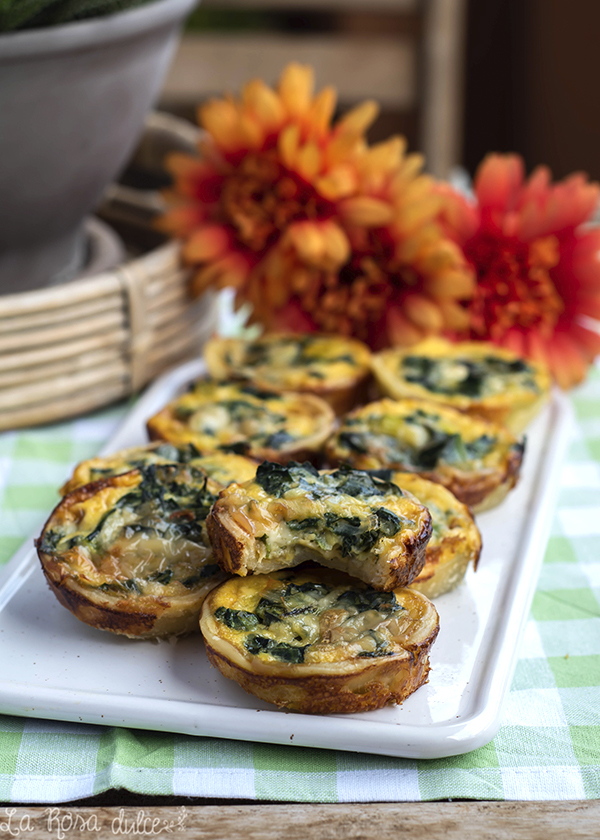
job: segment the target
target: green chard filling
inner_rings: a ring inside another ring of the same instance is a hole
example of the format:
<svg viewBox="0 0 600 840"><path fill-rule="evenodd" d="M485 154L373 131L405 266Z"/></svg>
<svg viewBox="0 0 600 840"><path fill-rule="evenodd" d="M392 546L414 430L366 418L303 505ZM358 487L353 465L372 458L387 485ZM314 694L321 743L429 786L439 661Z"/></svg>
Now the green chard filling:
<svg viewBox="0 0 600 840"><path fill-rule="evenodd" d="M360 499L366 499L376 496L404 496L403 491L389 480L384 480L371 473L346 467L342 467L330 473L321 473L309 462L299 463L292 461L285 465L264 461L257 469L255 480L269 495L285 499L286 494L299 490L303 491L308 497L315 500L322 499L335 495L347 495Z"/></svg>
<svg viewBox="0 0 600 840"><path fill-rule="evenodd" d="M493 449L497 442L497 437L485 434L471 441L465 441L458 432L449 432L439 428L436 415L417 409L414 413L404 417L374 416L362 420L357 418L346 421L346 427L338 436L339 446L353 453L365 454L383 449L390 462L404 465L410 469L428 471L432 470L440 463L465 465L483 458ZM403 427L405 423L422 429L422 442L417 446L403 439Z"/></svg>
<svg viewBox="0 0 600 840"><path fill-rule="evenodd" d="M64 533L53 530L45 531L39 545L40 551L47 554L61 555L73 549L79 549L86 553L94 563L101 564L102 558L116 552L124 562L122 567L127 568L127 558L130 558L129 568L137 567L136 574L102 583L98 588L106 590L125 590L142 593L146 583L169 584L176 581L191 590L220 571L218 565L205 561L211 557L210 548L204 529L204 522L216 498L207 488L207 477L205 473L187 464L146 464L138 466L142 481L119 498L101 517L94 529L87 533Z"/></svg>
<svg viewBox="0 0 600 840"><path fill-rule="evenodd" d="M239 397L232 399L221 399L194 406L193 404L175 406L175 416L180 420L188 423L195 432L213 437L223 428L239 430L240 440L217 447L222 451L243 455L256 448L268 448L279 450L296 439L285 428L287 420L285 413L274 411L265 404L266 400L279 402L284 405L285 397L279 393L261 390L248 384L238 386ZM202 393L204 382L197 385L199 393Z"/></svg>
<svg viewBox="0 0 600 840"><path fill-rule="evenodd" d="M298 584L288 578L278 580L279 586L271 588L261 597L253 612L220 607L215 612L215 618L233 631L247 631L243 646L251 655L263 655L291 664L304 663L307 650L311 647L317 649L333 645L346 644L349 655L354 658L365 658L393 655L392 635L385 624L405 611L392 592L381 592L366 588L351 588L347 586L331 586L322 582L308 581Z"/></svg>
<svg viewBox="0 0 600 840"><path fill-rule="evenodd" d="M535 392L539 391L535 378L535 371L526 361L519 359L511 361L497 357L489 356L476 360L461 357L444 359L431 358L426 356L410 355L402 359L400 365L401 374L407 382L418 384L433 393L448 395L459 395L476 398L504 391L511 382Z"/></svg>
<svg viewBox="0 0 600 840"><path fill-rule="evenodd" d="M106 477L122 474L131 470L143 468L149 464L154 463L158 464L162 463L187 464L199 457L200 453L192 442L176 446L169 443L161 443L158 447L137 453L132 457L125 460L121 463L104 467L94 467L90 470L89 477L90 482Z"/></svg>
<svg viewBox="0 0 600 840"><path fill-rule="evenodd" d="M315 543L325 552L334 548L347 558L369 552L382 538L394 536L403 529L414 526L414 522L384 507L384 498L391 496L404 496L403 491L390 481L366 472L343 467L329 474L320 473L309 463L300 464L293 462L283 465L264 461L258 468L255 480L269 495L279 498L292 498L299 493L314 501L344 495L370 502L361 516L345 516L328 510L321 516L313 516L300 519L286 519L286 525L293 533L297 543ZM261 539L270 554L269 538L266 533ZM377 503L379 497L383 502Z"/></svg>
<svg viewBox="0 0 600 840"><path fill-rule="evenodd" d="M305 369L305 374L316 379L325 379L325 374L322 369L331 364L344 362L355 367L357 360L349 353L342 353L336 356L318 356L313 349L315 341L312 337L304 335L291 341L284 338L280 340L268 342L251 342L246 346L242 362L243 366L251 369L264 366L278 368L300 367Z"/></svg>

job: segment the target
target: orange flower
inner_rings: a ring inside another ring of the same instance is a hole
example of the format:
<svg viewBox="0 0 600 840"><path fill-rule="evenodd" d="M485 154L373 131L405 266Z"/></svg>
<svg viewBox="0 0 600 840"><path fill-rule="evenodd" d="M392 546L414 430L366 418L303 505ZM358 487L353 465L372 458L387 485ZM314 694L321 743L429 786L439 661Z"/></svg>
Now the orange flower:
<svg viewBox="0 0 600 840"><path fill-rule="evenodd" d="M464 306L469 316L469 327L461 334L507 346L524 356L545 360L561 388L570 387L583 380L589 364L600 351L600 323L594 324L590 319L600 319L600 229L583 226L596 210L600 189L579 173L552 185L550 171L540 166L525 181L523 161L518 155L490 154L480 166L474 181L475 203L470 202L448 189L444 190L446 201L442 217L446 229L462 246L477 275L476 292Z"/></svg>
<svg viewBox="0 0 600 840"><path fill-rule="evenodd" d="M378 113L375 102L363 102L332 125L337 96L330 87L313 96L313 74L310 68L291 63L284 71L275 91L257 79L244 86L241 97L212 100L199 109L199 118L208 135L200 150L202 156L172 155L167 165L173 177L172 207L160 220L162 229L185 240L183 258L196 268L192 286L197 295L209 287L234 286L238 303L250 301L254 319L268 328L313 329L354 334L375 344L412 342L429 333L464 327L465 313L456 301L470 295L474 281L460 249L445 236L436 220L441 205L432 180L419 172L423 163L419 155L405 155L405 142L397 137L369 148L363 135Z"/></svg>

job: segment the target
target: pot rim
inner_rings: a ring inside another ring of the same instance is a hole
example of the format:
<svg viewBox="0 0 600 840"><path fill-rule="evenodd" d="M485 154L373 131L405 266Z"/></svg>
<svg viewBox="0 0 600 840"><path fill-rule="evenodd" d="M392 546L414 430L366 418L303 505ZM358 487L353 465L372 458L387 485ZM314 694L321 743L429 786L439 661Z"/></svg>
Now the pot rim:
<svg viewBox="0 0 600 840"><path fill-rule="evenodd" d="M6 60L19 59L29 56L36 57L100 47L106 44L137 37L147 32L175 23L186 16L198 4L198 0L153 0L139 7L105 16L78 21L56 26L41 27L36 29L13 32L0 33L0 63Z"/></svg>

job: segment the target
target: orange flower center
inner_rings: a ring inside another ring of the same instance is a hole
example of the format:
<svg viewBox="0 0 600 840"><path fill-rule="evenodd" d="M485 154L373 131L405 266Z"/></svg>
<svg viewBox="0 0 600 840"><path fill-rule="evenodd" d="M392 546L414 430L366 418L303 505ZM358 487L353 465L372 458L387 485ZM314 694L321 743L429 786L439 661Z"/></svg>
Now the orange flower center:
<svg viewBox="0 0 600 840"><path fill-rule="evenodd" d="M261 153L247 153L238 166L225 177L220 200L220 211L223 221L234 228L236 237L254 252L260 252L274 243L291 222L304 220L327 219L334 215L334 206L321 197L311 185L281 165L274 150Z"/></svg>
<svg viewBox="0 0 600 840"><path fill-rule="evenodd" d="M501 338L510 328L537 329L544 338L550 336L565 305L557 291L551 277L551 270L557 265L559 258L559 245L556 237L550 236L525 243L497 232L484 230L479 232L466 244L465 253L476 269L478 281L474 296L468 303L471 319L471 330L474 336Z"/></svg>

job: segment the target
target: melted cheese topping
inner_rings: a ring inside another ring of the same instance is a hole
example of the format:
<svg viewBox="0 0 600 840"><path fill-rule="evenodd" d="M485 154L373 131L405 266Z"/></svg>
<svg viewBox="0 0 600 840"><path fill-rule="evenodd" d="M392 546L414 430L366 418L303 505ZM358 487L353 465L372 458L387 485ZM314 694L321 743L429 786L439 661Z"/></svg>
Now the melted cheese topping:
<svg viewBox="0 0 600 840"><path fill-rule="evenodd" d="M384 399L361 408L349 415L333 438L330 448L336 459L343 460L355 454L373 458L372 468L397 464L406 469L426 472L437 468L439 464L451 465L463 471L477 471L502 465L512 447L521 447L512 434L497 424L464 414L451 408L417 400L396 401Z"/></svg>
<svg viewBox="0 0 600 840"><path fill-rule="evenodd" d="M303 663L309 665L357 660L367 662L375 658L395 656L404 652L407 639L423 617L428 604L405 589L387 593L378 592L354 580L323 570L302 572L283 572L227 581L209 596L211 613L215 621L218 635L235 646L248 659L255 656L264 661L291 664Z"/></svg>
<svg viewBox="0 0 600 840"><path fill-rule="evenodd" d="M90 495L80 491L81 499L77 501L75 496L67 497L51 517L42 536L40 551L60 560L81 585L117 594L163 596L183 594L206 586L209 577L217 580L221 572L213 561L204 521L216 496L208 490L206 475L187 465L148 465L143 468L113 478Z"/></svg>
<svg viewBox="0 0 600 840"><path fill-rule="evenodd" d="M239 339L214 339L214 352L207 348L207 362L211 368L211 357L217 356L212 375L241 377L276 390L301 390L313 388L318 391L325 386L334 387L346 384L366 374L369 369L370 353L367 347L358 341L339 336L327 336L315 334L301 334L279 335L275 334L262 337L253 341L246 341Z"/></svg>
<svg viewBox="0 0 600 840"><path fill-rule="evenodd" d="M192 442L201 450L219 449L253 453L257 450L292 450L316 435L327 433L333 421L331 409L318 398L289 393L263 392L248 384L221 383L210 380L201 380L195 384L193 390L179 398L152 419L148 424L166 440Z"/></svg>

